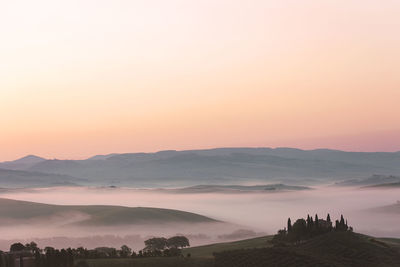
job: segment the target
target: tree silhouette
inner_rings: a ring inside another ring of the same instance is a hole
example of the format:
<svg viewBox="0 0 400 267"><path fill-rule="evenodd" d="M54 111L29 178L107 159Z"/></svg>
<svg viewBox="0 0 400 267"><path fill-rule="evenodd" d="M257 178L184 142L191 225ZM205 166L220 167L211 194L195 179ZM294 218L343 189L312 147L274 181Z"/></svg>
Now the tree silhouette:
<svg viewBox="0 0 400 267"><path fill-rule="evenodd" d="M25 247L22 243L15 243L11 245L10 248L10 252L17 252L22 251L26 248Z"/></svg>
<svg viewBox="0 0 400 267"><path fill-rule="evenodd" d="M290 232L292 231L292 227L291 220L292 219L288 218L287 227L287 231Z"/></svg>
<svg viewBox="0 0 400 267"><path fill-rule="evenodd" d="M132 252L132 249L125 245L123 245L122 247L121 245L120 256L124 258L131 256Z"/></svg>
<svg viewBox="0 0 400 267"><path fill-rule="evenodd" d="M149 239L145 241L144 241L146 248L145 246L145 250L154 252L156 251L163 250L166 248L167 244L167 239L162 237L157 237Z"/></svg>
<svg viewBox="0 0 400 267"><path fill-rule="evenodd" d="M182 248L190 246L188 238L187 238L184 236L176 236L169 238L167 241L167 246L170 248Z"/></svg>

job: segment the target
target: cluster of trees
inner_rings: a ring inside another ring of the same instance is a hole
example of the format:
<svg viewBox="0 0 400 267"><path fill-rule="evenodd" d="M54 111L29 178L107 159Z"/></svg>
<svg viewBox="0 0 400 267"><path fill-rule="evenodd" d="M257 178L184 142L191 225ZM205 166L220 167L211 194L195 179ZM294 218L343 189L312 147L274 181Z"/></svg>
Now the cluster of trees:
<svg viewBox="0 0 400 267"><path fill-rule="evenodd" d="M145 241L145 248L141 251L139 251L139 255L148 256L181 256L181 250L186 247L190 246L189 240L184 236L175 236L167 239L163 237L156 237L149 239Z"/></svg>
<svg viewBox="0 0 400 267"><path fill-rule="evenodd" d="M0 267L13 267L16 261L20 261L19 266L23 266L25 265L32 266L33 263L37 267L72 267L74 264L74 252L71 248L58 250L51 247L47 247L41 250L34 241L25 245L21 243L15 243L10 246L10 252L6 254L0 252Z"/></svg>
<svg viewBox="0 0 400 267"><path fill-rule="evenodd" d="M73 267L76 260L81 260L77 266L85 266L84 260L87 259L110 258L130 258L141 257L164 256L182 256L181 249L190 246L188 238L184 236L174 236L170 238L159 237L151 238L145 241L145 248L137 253L124 244L120 249L105 247L101 247L89 250L83 247L63 249L59 250L52 247L45 247L44 249L40 249L34 241L25 245L21 243L15 243L11 245L9 254L0 254L0 263L0 267L3 267L1 262L5 262L5 267L14 266L12 262L16 259L23 261L27 259L34 261L35 267ZM4 256L4 260L1 259Z"/></svg>
<svg viewBox="0 0 400 267"><path fill-rule="evenodd" d="M311 216L307 215L307 219L297 219L293 226L290 218L288 218L287 227L278 231L278 233L273 237L273 242L297 242L322 234L333 231L353 231L353 228L348 226L348 225L342 214L340 220L336 220L334 227L329 214L327 216L326 220L322 219L319 219L317 213L314 220Z"/></svg>

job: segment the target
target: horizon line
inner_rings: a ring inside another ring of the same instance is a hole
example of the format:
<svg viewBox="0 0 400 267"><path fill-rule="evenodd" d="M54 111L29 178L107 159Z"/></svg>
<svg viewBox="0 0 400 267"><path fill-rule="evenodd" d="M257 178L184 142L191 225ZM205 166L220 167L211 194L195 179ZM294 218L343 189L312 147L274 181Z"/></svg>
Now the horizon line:
<svg viewBox="0 0 400 267"><path fill-rule="evenodd" d="M159 150L147 152L142 151L132 152L115 152L100 154L95 154L86 158L79 159L67 158L56 158L58 157L51 158L43 157L38 155L32 154L28 154L24 156L11 160L0 161L0 163L4 163L17 161L29 157L35 157L47 160L88 160L94 157L99 156L117 155L132 154L155 154L165 152L179 152L202 151L212 150L227 149L268 149L272 150L283 149L289 149L303 151L319 151L323 150L350 153L389 153L393 154L400 153L400 150L394 151L363 151L345 150L330 148L323 148L325 147L310 149L304 149L296 147L292 147L280 146L276 147L250 146L241 146L236 147L232 146L233 147L215 147L209 148L187 149L176 150L174 149L169 149Z"/></svg>

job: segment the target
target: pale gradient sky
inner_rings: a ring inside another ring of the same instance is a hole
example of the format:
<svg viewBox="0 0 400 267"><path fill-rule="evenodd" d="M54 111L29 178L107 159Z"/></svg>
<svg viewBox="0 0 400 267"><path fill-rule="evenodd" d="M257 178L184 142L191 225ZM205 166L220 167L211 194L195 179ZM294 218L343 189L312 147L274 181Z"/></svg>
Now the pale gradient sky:
<svg viewBox="0 0 400 267"><path fill-rule="evenodd" d="M359 151L400 151L400 0L270 1L214 0L78 1L0 1L0 160L10 160L30 153L52 158L84 158L94 154L233 146L289 146L309 149L323 147Z"/></svg>

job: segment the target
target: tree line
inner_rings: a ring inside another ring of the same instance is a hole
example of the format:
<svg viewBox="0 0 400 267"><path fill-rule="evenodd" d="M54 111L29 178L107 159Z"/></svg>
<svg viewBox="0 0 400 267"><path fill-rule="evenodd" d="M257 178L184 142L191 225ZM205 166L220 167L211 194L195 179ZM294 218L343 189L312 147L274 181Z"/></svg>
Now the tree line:
<svg viewBox="0 0 400 267"><path fill-rule="evenodd" d="M287 225L284 229L280 229L274 237L272 241L275 243L284 242L299 242L302 240L308 239L318 235L334 231L353 231L352 227L348 226L347 220L341 215L340 219L335 221L334 226L331 220L330 214L327 214L326 220L319 218L317 213L314 218L314 220L312 216L307 215L307 219L301 218L296 220L292 226L291 218L288 218Z"/></svg>
<svg viewBox="0 0 400 267"><path fill-rule="evenodd" d="M23 263L19 265L24 267L24 262L28 262L32 263L37 267L72 267L76 266L81 267L87 266L84 260L89 259L114 258L131 258L154 257L167 257L182 256L182 249L190 246L189 240L184 236L174 236L169 238L159 237L155 237L144 241L145 247L137 252L133 251L130 247L124 245L119 249L107 247L100 247L93 249L89 249L81 247L76 248L58 249L48 246L43 249L39 248L37 244L33 242L27 244L17 243L11 244L9 252L4 253L0 251L0 267L14 267L16 260Z"/></svg>

